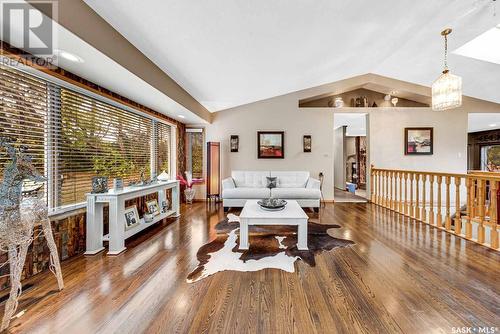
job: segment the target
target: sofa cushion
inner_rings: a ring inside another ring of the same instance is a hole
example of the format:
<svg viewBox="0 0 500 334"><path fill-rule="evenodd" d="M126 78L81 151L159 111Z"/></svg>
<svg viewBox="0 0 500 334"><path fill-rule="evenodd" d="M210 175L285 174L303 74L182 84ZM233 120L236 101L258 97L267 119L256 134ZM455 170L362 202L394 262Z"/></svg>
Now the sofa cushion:
<svg viewBox="0 0 500 334"><path fill-rule="evenodd" d="M272 171L270 175L278 178L277 188L305 188L309 177L309 172L305 171L280 171L278 172Z"/></svg>
<svg viewBox="0 0 500 334"><path fill-rule="evenodd" d="M272 188L276 188L277 186L277 177L267 177L267 182L266 187L271 189Z"/></svg>
<svg viewBox="0 0 500 334"><path fill-rule="evenodd" d="M267 177L271 175L269 171L232 171L232 177L235 183L236 187L255 188L265 188L267 183Z"/></svg>
<svg viewBox="0 0 500 334"><path fill-rule="evenodd" d="M261 199L270 197L270 189L266 188L261 188L239 187L241 188L224 189L222 193L222 198L227 199Z"/></svg>
<svg viewBox="0 0 500 334"><path fill-rule="evenodd" d="M271 191L271 197L275 198L286 199L320 199L321 195L320 190L316 189L302 188L272 188Z"/></svg>

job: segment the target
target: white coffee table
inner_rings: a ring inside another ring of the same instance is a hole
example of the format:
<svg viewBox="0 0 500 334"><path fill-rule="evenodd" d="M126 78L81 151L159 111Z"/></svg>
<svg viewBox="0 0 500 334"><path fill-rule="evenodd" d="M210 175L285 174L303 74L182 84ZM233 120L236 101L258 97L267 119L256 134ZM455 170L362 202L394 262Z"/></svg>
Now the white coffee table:
<svg viewBox="0 0 500 334"><path fill-rule="evenodd" d="M249 249L248 234L248 227L251 225L294 225L298 226L298 241L297 248L300 250L307 250L307 229L308 217L307 215L295 200L286 200L288 202L284 210L279 211L267 211L263 209L257 204L257 200L247 200L239 217L240 221L240 242L239 249Z"/></svg>

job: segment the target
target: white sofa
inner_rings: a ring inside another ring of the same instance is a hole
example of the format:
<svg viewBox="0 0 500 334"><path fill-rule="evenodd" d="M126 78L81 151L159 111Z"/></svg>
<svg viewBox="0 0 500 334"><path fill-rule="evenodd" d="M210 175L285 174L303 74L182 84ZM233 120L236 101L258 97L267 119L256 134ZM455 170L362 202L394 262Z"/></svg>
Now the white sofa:
<svg viewBox="0 0 500 334"><path fill-rule="evenodd" d="M301 207L311 207L318 211L320 206L321 193L320 190L320 181L309 176L309 172L304 171L233 171L231 177L227 178L222 181L222 195L224 210L226 211L231 207L243 207L247 199L261 199L270 197L284 199L291 199L296 200ZM277 188L267 188L267 177L277 177Z"/></svg>

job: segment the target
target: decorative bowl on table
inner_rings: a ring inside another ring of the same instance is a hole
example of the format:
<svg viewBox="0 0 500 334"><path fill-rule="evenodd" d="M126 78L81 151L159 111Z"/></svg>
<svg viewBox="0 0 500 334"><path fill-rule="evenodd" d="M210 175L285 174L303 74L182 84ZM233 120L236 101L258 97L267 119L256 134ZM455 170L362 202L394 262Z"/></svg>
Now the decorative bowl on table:
<svg viewBox="0 0 500 334"><path fill-rule="evenodd" d="M257 202L260 207L264 210L273 211L279 211L284 209L287 203L285 200L274 198L268 198L266 199L262 199Z"/></svg>

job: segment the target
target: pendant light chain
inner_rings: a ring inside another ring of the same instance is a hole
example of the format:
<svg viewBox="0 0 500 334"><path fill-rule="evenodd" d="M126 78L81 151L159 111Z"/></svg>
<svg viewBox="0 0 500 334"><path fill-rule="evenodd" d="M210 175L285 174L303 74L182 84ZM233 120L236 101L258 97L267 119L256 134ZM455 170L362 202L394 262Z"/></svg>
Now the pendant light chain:
<svg viewBox="0 0 500 334"><path fill-rule="evenodd" d="M444 58L444 72L442 73L448 72L448 63L447 58L448 48L447 35L449 34L445 34L444 37L445 41Z"/></svg>

